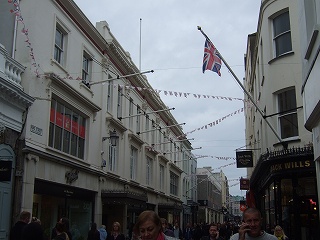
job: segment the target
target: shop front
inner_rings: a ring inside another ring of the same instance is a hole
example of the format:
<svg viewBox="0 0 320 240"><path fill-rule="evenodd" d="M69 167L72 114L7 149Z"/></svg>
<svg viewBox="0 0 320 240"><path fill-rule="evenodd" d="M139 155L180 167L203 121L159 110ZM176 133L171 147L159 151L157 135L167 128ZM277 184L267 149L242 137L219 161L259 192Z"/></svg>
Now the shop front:
<svg viewBox="0 0 320 240"><path fill-rule="evenodd" d="M94 201L96 192L67 185L55 183L38 179L35 179L32 214L33 216L37 216L40 220L45 233L45 239L50 239L52 230L58 220L62 217L67 217L70 222L70 231L72 234L73 240L85 240L87 237L88 231L93 218Z"/></svg>
<svg viewBox="0 0 320 240"><path fill-rule="evenodd" d="M316 174L315 165L313 159L313 147L307 147L303 148L296 148L279 151L271 152L261 156L259 161L250 179L250 194L247 194L247 205L254 206L262 210L262 215L264 222L264 227L268 224L272 227L279 224L285 231L286 235L292 240L318 239L319 224L318 207L319 202L317 197Z"/></svg>
<svg viewBox="0 0 320 240"><path fill-rule="evenodd" d="M103 190L101 194L102 202L102 223L107 226L107 231L109 232L111 231L112 223L116 221L120 223L123 231L126 235L130 236L132 231L132 227L140 213L145 210L154 210L155 205L147 203L148 199L147 194L132 192L134 191L132 191Z"/></svg>
<svg viewBox="0 0 320 240"><path fill-rule="evenodd" d="M181 215L183 208L182 204L177 202L173 202L175 203L159 203L158 206L158 213L161 218L163 218L167 219L168 223L173 225L176 222L180 223L181 217Z"/></svg>

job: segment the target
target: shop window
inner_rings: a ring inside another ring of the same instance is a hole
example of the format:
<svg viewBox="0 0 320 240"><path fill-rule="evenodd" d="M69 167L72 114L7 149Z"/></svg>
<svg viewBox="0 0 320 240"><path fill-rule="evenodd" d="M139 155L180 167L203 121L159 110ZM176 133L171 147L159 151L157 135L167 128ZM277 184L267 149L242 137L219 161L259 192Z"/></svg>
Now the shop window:
<svg viewBox="0 0 320 240"><path fill-rule="evenodd" d="M138 149L134 148L136 147L131 146L130 159L130 177L132 180L136 180L137 163L138 155Z"/></svg>
<svg viewBox="0 0 320 240"><path fill-rule="evenodd" d="M86 122L86 118L79 112L67 105L57 99L53 98L51 102L50 124L49 131L49 146L61 151L79 158L84 159L85 138Z"/></svg>
<svg viewBox="0 0 320 240"><path fill-rule="evenodd" d="M170 172L170 194L177 195L178 195L178 189L179 179L178 175L174 174L176 173Z"/></svg>
<svg viewBox="0 0 320 240"><path fill-rule="evenodd" d="M296 89L292 88L278 93L277 97L278 101L278 123L281 136L282 139L287 139L294 138L298 136L298 121L297 114L296 97L295 90Z"/></svg>
<svg viewBox="0 0 320 240"><path fill-rule="evenodd" d="M291 33L290 24L289 13L288 11L281 14L274 18L273 19L273 38L275 54L275 58L280 56L291 51L292 51Z"/></svg>

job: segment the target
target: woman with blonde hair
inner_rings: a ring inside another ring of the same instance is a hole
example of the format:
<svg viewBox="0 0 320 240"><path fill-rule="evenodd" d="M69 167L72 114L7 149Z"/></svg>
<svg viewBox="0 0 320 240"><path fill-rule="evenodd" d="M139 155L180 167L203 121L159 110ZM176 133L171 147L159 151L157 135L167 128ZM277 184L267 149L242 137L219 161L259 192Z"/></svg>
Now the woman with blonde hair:
<svg viewBox="0 0 320 240"><path fill-rule="evenodd" d="M107 240L125 240L125 237L123 233L121 233L121 226L119 222L114 222L112 226L112 230L110 234L107 235Z"/></svg>
<svg viewBox="0 0 320 240"><path fill-rule="evenodd" d="M282 228L280 227L282 226L277 225L274 229L274 234L278 239L279 240L289 240L289 239L285 234Z"/></svg>

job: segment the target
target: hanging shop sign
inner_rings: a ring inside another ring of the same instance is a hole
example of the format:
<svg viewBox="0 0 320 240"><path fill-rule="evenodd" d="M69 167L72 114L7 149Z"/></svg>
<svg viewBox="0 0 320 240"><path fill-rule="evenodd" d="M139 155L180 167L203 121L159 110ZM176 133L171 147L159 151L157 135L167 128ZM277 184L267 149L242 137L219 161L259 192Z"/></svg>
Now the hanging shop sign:
<svg viewBox="0 0 320 240"><path fill-rule="evenodd" d="M236 156L237 168L244 168L253 167L253 158L252 151L246 150L242 151L238 151L236 152Z"/></svg>
<svg viewBox="0 0 320 240"><path fill-rule="evenodd" d="M240 190L249 190L250 186L250 180L246 178L241 178L240 181Z"/></svg>

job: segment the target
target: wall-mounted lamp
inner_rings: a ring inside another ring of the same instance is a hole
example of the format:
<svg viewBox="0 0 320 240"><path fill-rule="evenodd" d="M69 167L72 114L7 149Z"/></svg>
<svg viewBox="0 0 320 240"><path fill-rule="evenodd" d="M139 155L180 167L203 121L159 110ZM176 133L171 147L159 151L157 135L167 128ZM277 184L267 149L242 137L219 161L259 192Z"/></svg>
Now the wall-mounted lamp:
<svg viewBox="0 0 320 240"><path fill-rule="evenodd" d="M103 136L102 141L104 141L108 139L110 139L111 144L112 146L116 146L117 145L117 141L119 137L117 134L116 130L112 130L114 131L110 132L110 136L108 137L104 137Z"/></svg>

